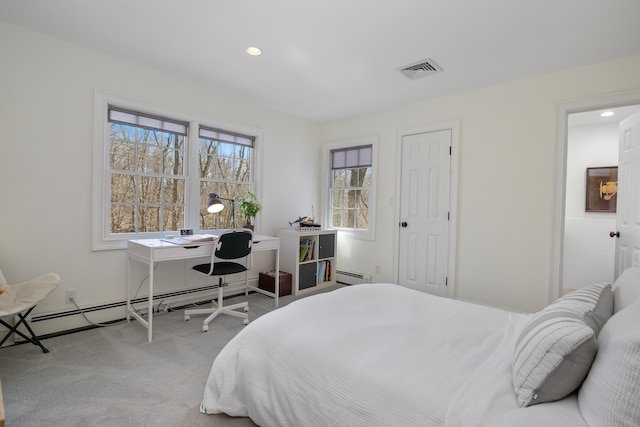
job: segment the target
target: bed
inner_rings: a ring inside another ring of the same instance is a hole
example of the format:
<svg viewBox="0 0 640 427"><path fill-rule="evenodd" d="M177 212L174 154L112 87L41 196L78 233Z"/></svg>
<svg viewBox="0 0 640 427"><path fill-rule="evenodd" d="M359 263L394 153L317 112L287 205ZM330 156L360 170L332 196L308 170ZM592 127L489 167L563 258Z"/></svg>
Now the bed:
<svg viewBox="0 0 640 427"><path fill-rule="evenodd" d="M566 295L536 314L522 314L430 295L391 284L356 285L304 298L256 319L229 342L213 362L200 408L203 413L248 417L260 426L514 426L560 426L567 427L640 425L640 268L625 270L615 284L595 284Z"/></svg>

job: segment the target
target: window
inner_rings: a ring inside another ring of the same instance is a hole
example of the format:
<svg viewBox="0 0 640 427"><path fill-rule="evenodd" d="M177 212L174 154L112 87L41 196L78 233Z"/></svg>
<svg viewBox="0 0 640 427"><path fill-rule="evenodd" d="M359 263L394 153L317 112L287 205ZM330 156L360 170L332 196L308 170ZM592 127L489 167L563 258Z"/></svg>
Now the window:
<svg viewBox="0 0 640 427"><path fill-rule="evenodd" d="M232 201L250 192L255 193L255 144L259 132L253 129L244 134L245 129L226 130L221 127L206 126L205 121L186 119L179 114L163 112L109 95L96 92L95 111L92 246L94 250L125 248L127 239L157 238L169 233L174 233L181 228L193 228L199 231L231 228L233 224ZM216 193L224 200L225 210L213 215L205 210L209 193ZM245 220L238 209L237 224Z"/></svg>
<svg viewBox="0 0 640 427"><path fill-rule="evenodd" d="M109 133L109 168L108 173L110 185L109 212L110 212L109 229L110 234L174 231L184 227L185 182L184 167L185 142L187 135L188 123L143 114L109 107L108 113Z"/></svg>
<svg viewBox="0 0 640 427"><path fill-rule="evenodd" d="M331 147L328 152L329 160L329 170L328 209L327 220L329 227L341 231L341 236L348 236L369 239L373 238L374 188L374 146L369 137L364 141L353 141L349 144ZM368 142L360 146L359 142Z"/></svg>
<svg viewBox="0 0 640 427"><path fill-rule="evenodd" d="M215 193L224 199L239 199L251 191L252 151L255 138L248 136L211 128L200 127L198 145L200 180L200 229L227 229L233 227L233 210L225 209L214 216L207 212L206 207L207 198L209 193ZM246 218L241 217L241 212L236 205L236 221L238 225L243 224Z"/></svg>

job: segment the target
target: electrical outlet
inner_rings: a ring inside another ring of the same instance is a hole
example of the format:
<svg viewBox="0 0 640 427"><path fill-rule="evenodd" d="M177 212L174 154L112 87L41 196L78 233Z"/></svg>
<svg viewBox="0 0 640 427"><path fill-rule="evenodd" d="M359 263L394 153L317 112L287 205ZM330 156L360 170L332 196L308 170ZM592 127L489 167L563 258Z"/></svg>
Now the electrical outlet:
<svg viewBox="0 0 640 427"><path fill-rule="evenodd" d="M77 290L75 289L68 289L66 295L66 303L71 304L75 301L76 297L76 294Z"/></svg>

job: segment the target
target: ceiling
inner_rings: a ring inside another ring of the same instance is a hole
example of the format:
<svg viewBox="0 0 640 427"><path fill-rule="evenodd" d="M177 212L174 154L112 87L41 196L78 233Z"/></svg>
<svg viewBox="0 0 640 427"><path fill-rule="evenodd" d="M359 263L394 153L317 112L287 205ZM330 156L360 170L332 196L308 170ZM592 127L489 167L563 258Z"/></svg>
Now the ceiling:
<svg viewBox="0 0 640 427"><path fill-rule="evenodd" d="M630 105L628 106L602 109L570 114L568 117L568 124L569 128L573 128L581 126L597 125L613 123L618 123L623 120L636 113L640 112L640 105ZM600 115L605 112L610 112L614 114L607 116L602 116Z"/></svg>
<svg viewBox="0 0 640 427"><path fill-rule="evenodd" d="M321 1L285 0L0 0L0 20L27 28L211 86L222 92L240 96L270 107L319 122L343 118L430 98L640 54L640 0L526 0L325 0ZM444 71L411 81L396 69L428 58L436 62ZM257 46L264 52L260 57L248 56L245 51L248 46Z"/></svg>

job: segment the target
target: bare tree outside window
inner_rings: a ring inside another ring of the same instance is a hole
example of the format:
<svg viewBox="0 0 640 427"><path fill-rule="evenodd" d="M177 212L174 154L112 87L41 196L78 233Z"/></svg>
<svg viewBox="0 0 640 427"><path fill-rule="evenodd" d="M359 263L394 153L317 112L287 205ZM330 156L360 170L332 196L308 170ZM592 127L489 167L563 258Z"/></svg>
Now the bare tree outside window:
<svg viewBox="0 0 640 427"><path fill-rule="evenodd" d="M250 138L243 135L235 135L205 128L201 133L198 145L200 173L200 228L204 230L219 229L229 229L233 227L233 212L230 200L237 200L251 191L252 146L246 145ZM225 200L225 209L215 215L206 211L206 204L209 193L215 193ZM236 204L236 221L238 225L243 224L246 220Z"/></svg>
<svg viewBox="0 0 640 427"><path fill-rule="evenodd" d="M369 190L371 182L371 167L362 168L342 169L333 171L332 199L332 225L337 228L368 229L369 197Z"/></svg>
<svg viewBox="0 0 640 427"><path fill-rule="evenodd" d="M164 130L110 120L110 138L109 161L110 185L110 230L111 234L175 231L184 226L185 185L184 166L184 148L186 135Z"/></svg>
<svg viewBox="0 0 640 427"><path fill-rule="evenodd" d="M138 103L132 107L126 99L96 91L95 121L104 132L94 138L94 158L92 212L92 250L100 250L125 248L129 239L163 238L176 234L182 228L192 228L200 233L233 227L233 216L230 201L223 201L227 208L215 215L205 211L209 193L216 193L223 199L237 200L250 192L254 193L256 135L209 127L180 113L155 111L156 107ZM236 206L238 214L236 219L239 226L245 222L241 210Z"/></svg>
<svg viewBox="0 0 640 427"><path fill-rule="evenodd" d="M372 166L371 162L372 145L331 150L332 171L330 192L331 196L331 226L338 229L369 230L369 194L372 184Z"/></svg>

